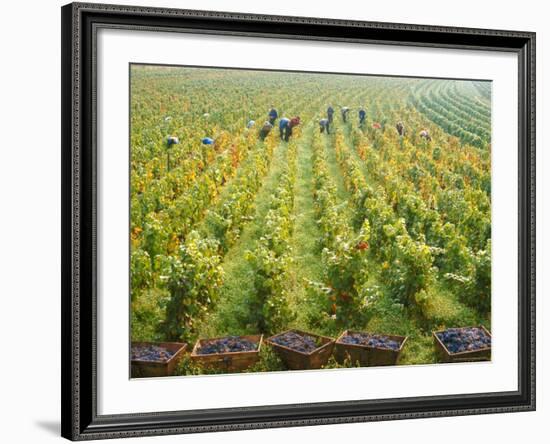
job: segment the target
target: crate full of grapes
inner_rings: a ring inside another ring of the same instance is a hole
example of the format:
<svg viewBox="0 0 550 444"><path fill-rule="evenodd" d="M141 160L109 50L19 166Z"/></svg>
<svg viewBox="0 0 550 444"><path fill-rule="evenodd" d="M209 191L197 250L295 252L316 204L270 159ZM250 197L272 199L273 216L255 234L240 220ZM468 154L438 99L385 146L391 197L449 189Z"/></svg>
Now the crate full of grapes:
<svg viewBox="0 0 550 444"><path fill-rule="evenodd" d="M289 369L296 370L315 369L319 369L326 364L333 351L334 339L328 337L293 329L295 330L289 330L271 337L266 341L278 354Z"/></svg>
<svg viewBox="0 0 550 444"><path fill-rule="evenodd" d="M491 359L491 334L484 326L474 327L452 328L444 330L433 332L435 346L441 361L446 362L460 362L485 361Z"/></svg>
<svg viewBox="0 0 550 444"><path fill-rule="evenodd" d="M160 377L173 375L177 365L182 358L187 348L187 343L167 342L132 342L131 347L131 374L132 378L150 377Z"/></svg>
<svg viewBox="0 0 550 444"><path fill-rule="evenodd" d="M334 356L338 363L343 364L345 359L349 359L353 365L359 364L361 366L375 366L394 365L396 364L408 338L404 336L377 334L347 330L345 330L335 342Z"/></svg>
<svg viewBox="0 0 550 444"><path fill-rule="evenodd" d="M263 335L246 335L244 336L232 336L204 339L199 339L196 343L190 356L193 361L206 368L217 370L222 370L228 372L236 372L245 370L252 366L258 361L263 339Z"/></svg>

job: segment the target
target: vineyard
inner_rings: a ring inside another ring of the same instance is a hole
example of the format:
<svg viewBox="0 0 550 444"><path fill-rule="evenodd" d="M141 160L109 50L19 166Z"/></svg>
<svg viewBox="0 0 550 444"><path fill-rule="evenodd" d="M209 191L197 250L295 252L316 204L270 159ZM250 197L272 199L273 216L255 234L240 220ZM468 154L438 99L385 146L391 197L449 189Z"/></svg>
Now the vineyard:
<svg viewBox="0 0 550 444"><path fill-rule="evenodd" d="M273 335L292 328L335 338L345 329L409 337L398 364L437 363L431 332L453 327L482 326L490 330L491 297L491 86L489 82L167 67L131 65L130 271L132 341L174 341L192 344L199 338L264 334ZM264 140L258 134L272 105L277 108L280 117L301 117L288 142L280 139L277 123ZM267 346L251 371L284 370L284 364ZM330 104L336 111L329 132L320 132L319 124ZM194 374L206 372L185 357L177 373ZM342 106L351 108L345 122L339 110ZM367 118L360 124L357 112L363 107ZM399 121L405 126L403 136L395 128ZM167 144L168 137L176 137L178 143ZM342 366L331 358L328 367Z"/></svg>

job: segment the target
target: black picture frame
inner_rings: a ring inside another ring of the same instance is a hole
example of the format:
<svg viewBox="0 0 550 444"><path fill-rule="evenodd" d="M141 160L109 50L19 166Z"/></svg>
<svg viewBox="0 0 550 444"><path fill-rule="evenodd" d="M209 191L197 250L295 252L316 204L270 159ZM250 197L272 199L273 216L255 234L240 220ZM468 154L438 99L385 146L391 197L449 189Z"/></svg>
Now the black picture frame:
<svg viewBox="0 0 550 444"><path fill-rule="evenodd" d="M535 33L526 32L294 17L77 3L62 7L62 79L62 278L62 437L78 440L325 424L526 411L535 410ZM446 396L435 396L369 401L348 401L290 405L283 405L101 416L97 414L96 367L96 181L97 174L95 136L95 47L96 31L101 27L154 30L331 41L511 52L517 55L519 68L519 130L518 147L519 173L518 194L519 198L518 339L518 391Z"/></svg>

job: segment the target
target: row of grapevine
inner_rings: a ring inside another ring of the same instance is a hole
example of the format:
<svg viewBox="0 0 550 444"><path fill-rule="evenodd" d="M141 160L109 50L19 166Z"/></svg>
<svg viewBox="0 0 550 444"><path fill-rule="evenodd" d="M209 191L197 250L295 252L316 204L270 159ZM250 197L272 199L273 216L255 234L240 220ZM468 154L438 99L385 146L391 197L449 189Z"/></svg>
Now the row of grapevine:
<svg viewBox="0 0 550 444"><path fill-rule="evenodd" d="M432 144L417 140L414 131L409 130L404 138L399 137L395 128L383 129L374 129L370 125L362 130L357 128L350 131L350 139L360 157L365 157L365 150L372 147L384 161L382 167L390 171L383 173L404 178L409 192L419 194L423 199L428 207L438 210L444 219L455 224L472 241L471 246L475 249L483 248L490 235L490 188L491 180L488 165L490 158L483 156L474 147L454 145L452 136L446 136L430 129L433 139ZM406 123L408 129L422 127L414 110L408 110ZM403 111L398 109L389 113L390 119L396 122Z"/></svg>
<svg viewBox="0 0 550 444"><path fill-rule="evenodd" d="M416 190L430 209L437 210L443 220L454 224L468 240L468 245L474 250L483 249L490 236L490 186L491 180L488 165L489 160L476 155L475 151L468 147L458 147L440 140L435 140L436 147L412 145L406 138L397 149L397 142L384 143L384 158L392 158L392 170L396 171L406 180L415 186ZM401 151L407 154L413 162L400 156ZM444 151L440 146L447 146ZM411 168L406 166L412 164Z"/></svg>
<svg viewBox="0 0 550 444"><path fill-rule="evenodd" d="M477 241L482 246L472 251L467 242L476 243L471 240L478 231L473 229L468 238L451 222L446 222L438 210L431 208L411 188L411 183L394 172L390 164L384 161L379 152L373 149L367 149L363 154L368 174L379 185L378 189L366 188L361 217L368 218L372 227L372 245L378 258L384 262L383 268L395 291L402 294L401 300L405 302L412 299L422 302L426 297L426 290L433 279L435 270L442 277L451 281L454 289L463 301L485 311L489 308L490 290L487 285L490 280L490 268L483 259L490 253L490 241L485 237ZM406 263L419 268L411 272L403 267ZM359 146L366 146L365 142L359 142ZM437 268L431 269L434 264Z"/></svg>
<svg viewBox="0 0 550 444"><path fill-rule="evenodd" d="M416 240L412 238L407 229L405 221L389 204L385 203L386 189L379 189L375 191L367 185L365 179L358 162L354 157L345 141L343 132L337 131L334 140L335 149L347 189L353 197L355 214L355 220L361 221L361 226L368 226L371 240L371 251L382 263L382 275L390 292L395 299L406 306L416 305L420 307L426 302L428 289L435 279L432 250L423 242L421 237ZM364 143L357 144L364 147ZM369 153L374 149L367 149ZM399 196L395 199L399 202Z"/></svg>
<svg viewBox="0 0 550 444"><path fill-rule="evenodd" d="M221 267L224 256L239 237L245 224L254 218L254 198L270 167L270 161L278 141L276 130L262 143L258 141L258 127L245 128L245 124L250 117L265 115L269 97L242 91L250 106L245 114L229 101L221 100L208 92L205 83L195 78L185 85L193 90L191 96L173 89L181 79L166 75L159 76L157 70L144 76L142 72L133 79L133 88L140 93L132 95L132 111L131 276L132 300L139 304L152 298L156 299L164 314L153 316L163 324L157 330L163 338L191 339L203 317L213 310L219 297L219 286L216 277L212 277L213 288L201 287L200 277L195 279L198 285L181 284L182 269L200 269L199 262L205 259L220 266L212 266L211 271L222 282ZM305 108L305 98L295 102L290 91L277 96L277 105L281 113L291 115ZM181 143L170 147L171 169L167 170L165 141L168 134L179 135ZM199 134L213 136L217 139L214 145L201 145ZM187 253L198 245L209 246L199 257ZM149 314L135 311L140 323L151 322ZM190 295L196 294L197 302L193 308L180 301L184 293L189 305L193 299ZM239 81L227 83L220 77L219 86L225 90L231 85L240 85ZM323 100L326 93L318 89L317 101ZM157 99L160 107L156 112L151 112ZM189 102L203 102L203 107L198 108ZM166 117L160 124L156 123L159 114ZM141 94L140 88L146 89L148 94ZM294 137L298 137L300 129L294 131ZM249 77L245 72L237 76ZM214 248L219 257L215 261ZM202 294L206 303L201 303Z"/></svg>
<svg viewBox="0 0 550 444"><path fill-rule="evenodd" d="M278 180L279 185L270 197L269 209L265 218L263 231L253 251L247 251L246 258L250 264L253 276L253 293L249 301L250 309L254 316L253 323L259 332L272 334L287 327L294 315L288 303L285 285L288 281L290 268L292 263L289 241L292 234L294 222L292 212L294 204L294 187L296 176L296 142L290 141L287 151L287 164L285 170L280 176Z"/></svg>
<svg viewBox="0 0 550 444"><path fill-rule="evenodd" d="M428 105L425 100L419 99L415 95L411 95L411 101L414 106L431 120L442 128L447 132L460 138L463 142L479 148L486 148L487 143L483 138L476 134L474 134L465 129L460 125L451 120L446 116L443 108L435 105Z"/></svg>
<svg viewBox="0 0 550 444"><path fill-rule="evenodd" d="M367 268L367 258L366 254L370 235L370 227L368 221L364 222L357 235L344 215L342 205L338 203L336 196L336 187L329 173L324 148L318 133L314 132L312 141L313 157L313 168L315 179L314 199L317 219L322 235L321 241L323 270L323 282L309 282L309 289L316 303L324 307L324 311L331 314L336 321L336 325L351 325L364 323L366 313L365 309L369 302L365 292L365 285L368 277Z"/></svg>
<svg viewBox="0 0 550 444"><path fill-rule="evenodd" d="M253 134L245 138L239 136L237 140L221 144L225 148L204 171L190 169L188 174L181 174L179 170L167 176L166 180L153 181L150 189L135 193L132 197L131 208L131 233L132 247L131 262L133 282L131 287L137 292L155 283L148 276L153 277L160 269L160 258L174 253L187 236L204 217L207 210L219 195L222 189L235 175L240 164L257 143ZM172 182L178 185L170 186L167 182Z"/></svg>
<svg viewBox="0 0 550 444"><path fill-rule="evenodd" d="M427 144L410 144L412 137L398 138L396 131L376 130L369 126L360 131L357 127L350 131L350 138L360 157L366 160L366 153L370 151L372 175L387 184L385 190L391 195L388 211L381 214L391 215L395 211L397 215L407 221L406 228L411 231L412 239L426 243L425 236L431 237L427 243L440 276L447 280L462 280L460 286L451 283L462 300L473 306L487 310L490 302L490 286L485 285L490 281L490 268L483 259L490 253L490 222L487 215L491 206L486 193L491 190L479 190L485 177L490 181L490 175L479 176L481 167L478 152L467 147L457 147L443 152L437 145L447 144L443 138L437 137L433 149ZM462 184L463 190L454 188L454 183L448 183L449 172L457 168L456 178L461 177L473 185ZM342 171L357 171L347 157L338 156L348 164ZM351 188L350 192L357 197L356 189ZM458 203L462 211L453 211ZM341 152L341 143L337 143L337 151ZM364 215L359 214L356 218L359 222ZM408 171L402 168L412 164ZM428 165L420 171L419 165ZM414 112L406 115L414 118ZM393 119L397 121L395 109ZM377 154L384 160L379 161ZM377 158L372 162L373 154ZM456 230L460 226L461 234ZM404 182L405 176L410 181ZM454 221L457 226L448 221ZM389 262L385 265L390 268Z"/></svg>
<svg viewBox="0 0 550 444"><path fill-rule="evenodd" d="M462 127L467 131L480 137L485 140L490 140L491 133L490 126L490 120L482 117L480 118L475 111L456 105L444 95L444 91L448 88L442 88L440 85L438 89L432 88L425 98L430 103L430 107L436 110L451 120L459 122Z"/></svg>
<svg viewBox="0 0 550 444"><path fill-rule="evenodd" d="M423 157L425 161L429 160L432 173L440 176L441 180L448 180L443 171L448 172L448 167L470 168L473 176L479 169L464 156L469 156L477 163L477 151L473 151L456 146L454 151L459 159L453 158L452 164L446 164L438 161L442 158L449 161L448 151L443 155L437 146L433 151L433 156L425 156L429 145L411 146L409 141L398 139L395 130L382 127L379 131L368 126L362 130L355 128L350 134L352 142L358 151L360 157L366 158L366 151L379 152L385 160L392 159L392 165L411 165L409 158L401 155L404 148L414 156L416 161L408 171L396 171L388 170L385 162L377 162L371 166L375 175L379 173L384 180L391 197L387 215L394 213L407 222L404 229L412 230L410 240L416 239L418 251L427 252L423 275L428 277L425 282L433 281L435 270L439 270L442 277L450 270L461 271L469 282L469 286L474 287L473 283L482 281L476 277L475 264L478 260L479 255L486 255L486 239L491 235L484 228L491 225L483 225L483 229L478 226L467 231L470 238L475 238L475 233L479 234L479 241L473 241L479 254L472 252L466 242L466 238L458 233L454 225L445 221L448 215L442 216L433 208L437 206L436 195L443 190L438 181L429 171L418 181L418 157ZM335 147L345 182L352 196L356 224L360 224L364 216L356 204L369 194L361 177L357 174L359 169L346 148L341 133L337 133ZM477 209L475 203L483 202L483 195L467 186L463 186L465 190L448 199L439 199L443 202L451 203L461 196L472 196L465 202L477 215L485 217L488 208ZM470 288L461 298L468 301L470 305L487 307L487 287L482 286L482 291L474 292L474 288ZM423 194L431 198L427 203L420 199L415 191L429 183L429 188L424 190ZM422 300L426 295L410 285L413 290L405 290L410 295L403 300L411 299L411 294L418 293L414 299ZM453 220L459 220L458 213L449 211L450 206L437 209L447 211ZM403 239L399 249L411 251L411 243ZM430 227L434 240L429 247L425 240L425 234L430 232ZM397 270L395 274L402 276L408 274L397 267L390 267L388 261L385 267ZM465 218L469 211L464 211L459 215L463 219L471 221L476 218ZM399 147L391 152L385 149L390 138L392 148ZM372 142L363 137L363 130L371 136ZM414 271L409 274L411 278L420 273ZM411 179L405 183L400 177ZM391 216L387 222L395 222ZM467 297L473 293L477 293L475 297ZM440 265L436 269L432 268L434 264ZM445 246L451 254L447 256ZM411 264L423 262L413 260ZM462 262L462 267L455 266ZM428 287L421 285L423 290Z"/></svg>
<svg viewBox="0 0 550 444"><path fill-rule="evenodd" d="M221 250L226 253L229 248L238 238L244 225L252 216L254 208L254 196L262 185L263 179L269 169L273 153L276 148L277 140L273 133L266 141L264 145L260 145L250 156L250 162L240 168L238 175L228 190L223 201L213 208L209 209L205 222L208 233L219 241Z"/></svg>
<svg viewBox="0 0 550 444"><path fill-rule="evenodd" d="M168 265L165 270L166 286L171 296L166 304L166 314L162 329L166 338L173 340L189 340L204 317L216 304L219 298L219 290L223 281L221 261L228 248L237 240L245 224L249 221L254 210L254 196L262 184L263 178L268 171L271 159L276 146L276 138L270 137L250 155L246 162L242 165L236 178L228 190L229 196L214 210L210 210L206 223L206 234L202 234L198 231L192 231L184 244L180 246L178 256L167 256Z"/></svg>
<svg viewBox="0 0 550 444"><path fill-rule="evenodd" d="M454 109L458 109L462 115L470 116L486 129L490 131L491 117L490 108L487 107L472 99L472 97L468 97L458 92L456 85L446 88L439 88L438 92L439 92L441 99L452 105Z"/></svg>

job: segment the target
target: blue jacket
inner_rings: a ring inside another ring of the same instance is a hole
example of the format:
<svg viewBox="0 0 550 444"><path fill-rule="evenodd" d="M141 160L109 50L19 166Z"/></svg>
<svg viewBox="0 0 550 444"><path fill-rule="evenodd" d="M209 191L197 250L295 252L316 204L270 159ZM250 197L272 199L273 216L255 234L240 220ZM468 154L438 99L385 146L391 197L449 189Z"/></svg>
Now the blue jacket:
<svg viewBox="0 0 550 444"><path fill-rule="evenodd" d="M272 108L269 112L269 117L276 119L278 116L277 110L274 108Z"/></svg>
<svg viewBox="0 0 550 444"><path fill-rule="evenodd" d="M359 112L359 116L360 118L364 118L366 115L366 111L362 109Z"/></svg>
<svg viewBox="0 0 550 444"><path fill-rule="evenodd" d="M287 127L289 125L290 121L289 119L285 117L286 118L281 118L279 122L279 129L283 129Z"/></svg>
<svg viewBox="0 0 550 444"><path fill-rule="evenodd" d="M215 142L214 141L212 138L206 137L201 140L203 144L207 145L211 145Z"/></svg>

